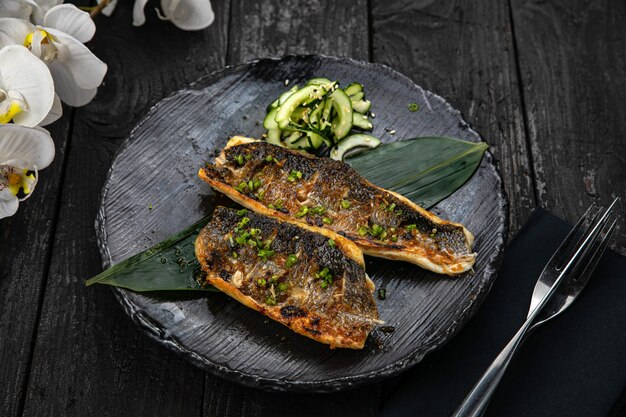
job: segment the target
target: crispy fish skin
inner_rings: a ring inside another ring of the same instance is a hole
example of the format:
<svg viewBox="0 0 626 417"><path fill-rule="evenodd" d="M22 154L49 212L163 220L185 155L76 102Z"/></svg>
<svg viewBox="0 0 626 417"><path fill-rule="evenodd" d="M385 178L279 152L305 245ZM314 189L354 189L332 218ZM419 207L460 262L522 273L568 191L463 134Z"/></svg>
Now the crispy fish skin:
<svg viewBox="0 0 626 417"><path fill-rule="evenodd" d="M214 163L199 170L199 176L213 187L246 207L263 214L304 222L332 230L350 239L366 254L379 257L410 262L437 273L451 275L457 275L467 271L473 266L476 254L472 252L473 236L463 225L443 220L398 194L378 187L363 178L347 164L327 158L320 158L253 139L237 136L231 138Z"/></svg>
<svg viewBox="0 0 626 417"><path fill-rule="evenodd" d="M328 230L273 218L252 212L245 213L217 206L210 223L202 229L195 243L196 256L206 276L206 281L245 305L285 325L298 333L336 348L362 349L370 331L376 324L381 323L373 296L374 285L365 274L362 252L350 241Z"/></svg>

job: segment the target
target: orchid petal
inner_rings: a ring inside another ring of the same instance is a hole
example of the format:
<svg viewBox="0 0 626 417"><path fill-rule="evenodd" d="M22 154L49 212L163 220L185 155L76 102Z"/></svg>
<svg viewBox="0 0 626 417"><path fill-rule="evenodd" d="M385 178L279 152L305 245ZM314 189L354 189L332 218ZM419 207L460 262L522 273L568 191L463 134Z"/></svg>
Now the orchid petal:
<svg viewBox="0 0 626 417"><path fill-rule="evenodd" d="M200 30L205 28L213 23L215 16L211 4L209 0L161 0L161 6L164 14L171 22L179 28L185 30Z"/></svg>
<svg viewBox="0 0 626 417"><path fill-rule="evenodd" d="M0 18L0 48L9 45L23 45L28 34L33 32L37 29L31 23L24 20L12 18Z"/></svg>
<svg viewBox="0 0 626 417"><path fill-rule="evenodd" d="M61 63L55 60L49 63L48 65L53 77L57 93L61 100L67 104L74 107L78 107L88 104L95 96L98 88L88 89L84 89L78 86L69 70Z"/></svg>
<svg viewBox="0 0 626 417"><path fill-rule="evenodd" d="M19 202L18 198L11 193L8 189L2 189L0 192L0 219L14 215L16 213L19 206Z"/></svg>
<svg viewBox="0 0 626 417"><path fill-rule="evenodd" d="M99 59L83 44L73 37L55 29L45 27L42 28L52 35L52 42L58 51L57 59L71 73L72 77L78 86L82 89L90 89L97 88L101 83L107 71L107 65ZM60 93L61 99L63 97Z"/></svg>
<svg viewBox="0 0 626 417"><path fill-rule="evenodd" d="M30 170L38 169L42 169L48 166L54 158L55 152L54 143L49 133L45 130L41 128L29 128L13 124L0 125L0 161L7 161L17 159L25 161L28 165L24 167Z"/></svg>
<svg viewBox="0 0 626 417"><path fill-rule="evenodd" d="M30 18L32 7L28 2L21 0L3 0L0 4L0 17L10 17L27 20Z"/></svg>
<svg viewBox="0 0 626 417"><path fill-rule="evenodd" d="M29 3L34 3L38 6L42 13L41 20L36 22L36 24L42 24L45 15L49 10L58 5L62 4L64 0L25 0L31 2Z"/></svg>
<svg viewBox="0 0 626 417"><path fill-rule="evenodd" d="M43 26L53 28L63 32L73 37L82 43L87 42L92 39L96 29L94 22L88 13L79 9L75 6L71 4L62 4L53 7L45 14Z"/></svg>
<svg viewBox="0 0 626 417"><path fill-rule="evenodd" d="M146 5L148 0L135 0L134 6L133 9L133 26L140 26L144 24L146 19L145 16L144 10L145 6Z"/></svg>
<svg viewBox="0 0 626 417"><path fill-rule="evenodd" d="M57 120L62 116L63 112L61 101L58 95L55 93L53 104L51 109L47 116L39 124L39 126L45 126L52 123Z"/></svg>
<svg viewBox="0 0 626 417"><path fill-rule="evenodd" d="M108 5L103 8L101 12L104 15L108 17L112 14L117 4L117 0L111 0ZM97 0L97 4L103 3L101 2L105 0Z"/></svg>
<svg viewBox="0 0 626 417"><path fill-rule="evenodd" d="M29 17L25 20L30 20L30 21L35 23L36 24L40 24L43 20L43 19L45 12L35 0L23 0L31 6L31 11Z"/></svg>
<svg viewBox="0 0 626 417"><path fill-rule="evenodd" d="M12 118L15 123L29 127L37 126L46 116L52 107L54 99L54 84L49 70L44 63L29 52L27 48L17 45L11 45L0 50L0 88L9 93L7 99L25 100L25 107Z"/></svg>

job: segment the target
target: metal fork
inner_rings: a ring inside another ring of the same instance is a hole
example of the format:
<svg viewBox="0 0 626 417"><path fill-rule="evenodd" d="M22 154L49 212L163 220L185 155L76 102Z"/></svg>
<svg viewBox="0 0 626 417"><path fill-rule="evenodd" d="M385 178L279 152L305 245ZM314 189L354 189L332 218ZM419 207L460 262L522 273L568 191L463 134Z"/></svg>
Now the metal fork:
<svg viewBox="0 0 626 417"><path fill-rule="evenodd" d="M526 321L485 372L462 403L453 414L454 417L479 417L483 415L495 390L517 349L527 335L539 326L564 311L578 296L588 281L600 258L606 248L618 221L619 215L610 223L614 208L619 200L617 197L605 211L592 205L580 219L548 262L535 285Z"/></svg>

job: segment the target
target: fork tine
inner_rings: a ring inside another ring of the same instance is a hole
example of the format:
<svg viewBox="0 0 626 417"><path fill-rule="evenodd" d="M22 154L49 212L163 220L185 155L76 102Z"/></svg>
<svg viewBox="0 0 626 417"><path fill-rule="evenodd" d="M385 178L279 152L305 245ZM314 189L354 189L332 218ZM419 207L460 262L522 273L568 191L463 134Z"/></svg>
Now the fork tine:
<svg viewBox="0 0 626 417"><path fill-rule="evenodd" d="M595 269L599 261L607 247L610 240L613 234L617 224L620 218L619 214L614 220L608 227L601 238L597 243L588 260L586 265L579 278L579 282L586 283Z"/></svg>
<svg viewBox="0 0 626 417"><path fill-rule="evenodd" d="M562 265L562 261L568 258L563 255L570 247L572 242L579 232L584 224L588 222L592 224L600 211L596 206L595 203L592 203L578 221L568 234L561 244L557 249L546 265L546 268L554 267L556 263L559 263L558 268L559 270ZM587 231L590 225L587 225L584 230ZM577 242L577 246L581 242ZM591 221L589 221L591 217Z"/></svg>
<svg viewBox="0 0 626 417"><path fill-rule="evenodd" d="M585 259L591 248L598 239L599 234L604 228L615 205L620 200L617 197L608 208L602 214L602 208L601 210L593 216L593 221L586 227L582 237L570 251L569 245L565 245L567 249L562 249L565 243L561 245L545 267L542 275L547 271L551 269L556 269L559 273L557 278L550 283L546 283L550 287L542 297L532 297L527 318L535 317L553 295L565 276L578 271L583 264L581 260ZM574 228L573 231L579 228L586 220L589 209ZM573 233L571 231L565 240L571 242ZM563 259L561 256L567 251L567 256ZM556 264L561 264L559 269ZM598 219L599 212L601 217ZM538 285L542 281L538 281Z"/></svg>
<svg viewBox="0 0 626 417"><path fill-rule="evenodd" d="M605 227L612 213L614 207L619 200L617 197L598 219L596 215L594 220L584 233L582 243L578 243L575 249L575 253L568 258L567 264L561 274L570 273L577 270L582 265L584 265L583 261L587 258L587 255L598 240L601 233ZM591 232L587 233L591 227ZM559 277L558 281L563 277Z"/></svg>

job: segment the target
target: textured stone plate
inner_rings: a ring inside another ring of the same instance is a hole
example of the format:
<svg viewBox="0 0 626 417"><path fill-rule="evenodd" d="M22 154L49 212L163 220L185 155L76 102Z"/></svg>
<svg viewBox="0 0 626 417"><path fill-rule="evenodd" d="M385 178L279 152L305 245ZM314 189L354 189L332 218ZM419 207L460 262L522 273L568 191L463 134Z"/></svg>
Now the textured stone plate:
<svg viewBox="0 0 626 417"><path fill-rule="evenodd" d="M421 360L425 354L449 340L474 313L489 290L500 262L507 225L506 204L500 179L490 154L486 154L477 172L465 186L436 207L434 211L444 218L462 223L476 235L475 248L478 254L474 274L458 278L438 276L407 263L366 258L367 270L377 287L387 288L387 300L378 300L380 316L394 332L373 331L362 351L335 350L296 334L220 293L200 294L140 294L120 289L114 289L127 313L158 342L178 352L203 369L228 379L267 389L321 391L343 389L397 374ZM386 142L418 136L450 136L477 142L481 138L463 121L459 113L440 97L417 86L409 79L385 66L346 59L320 56L289 56L279 60L267 59L225 69L200 80L188 89L177 92L155 106L133 131L113 163L104 190L96 228L105 267L114 264L162 240L211 212L216 204L229 204L228 199L215 193L196 176L198 169L235 134L259 137L264 131L261 123L267 104L285 90L285 79L292 85L316 76L325 76L346 83L353 81L361 82L376 114L374 134ZM420 104L421 111L413 113L406 108L412 102ZM395 135L386 134L385 128L395 129Z"/></svg>

